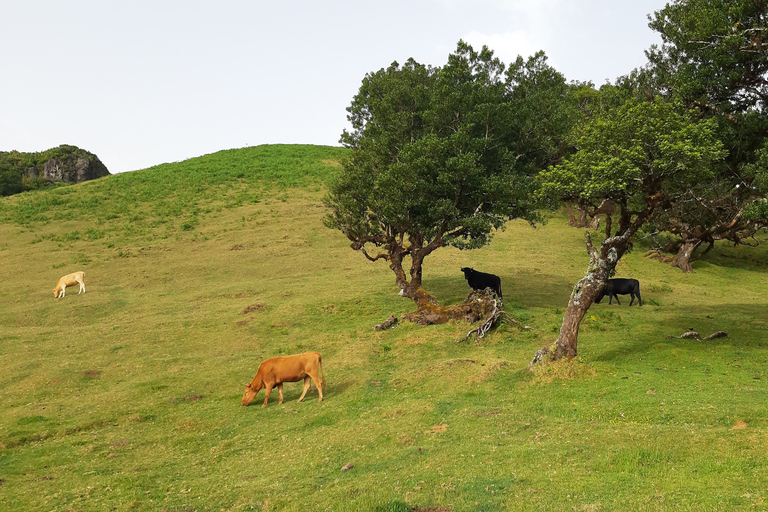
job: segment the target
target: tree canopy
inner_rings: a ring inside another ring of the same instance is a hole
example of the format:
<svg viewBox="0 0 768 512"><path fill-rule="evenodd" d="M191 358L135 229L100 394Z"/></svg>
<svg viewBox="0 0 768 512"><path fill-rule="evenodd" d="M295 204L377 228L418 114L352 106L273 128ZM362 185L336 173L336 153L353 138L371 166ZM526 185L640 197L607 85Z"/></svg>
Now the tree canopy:
<svg viewBox="0 0 768 512"><path fill-rule="evenodd" d="M692 186L686 198L677 202L655 221L651 229L672 235L662 249L676 254L671 262L685 271L692 271L690 260L696 248L705 243L711 248L716 240L727 240L739 244L757 244L761 241L754 236L768 224L768 216L756 214L768 190L757 177L760 171L759 154L768 134L768 116L766 112L768 93L768 3L761 0L734 0L727 2L716 0L677 0L654 14L649 25L661 35L663 42L660 47L653 46L648 52L649 65L642 75L644 93L658 94L699 110L701 116L717 120L717 135L728 150L728 155L711 178Z"/></svg>
<svg viewBox="0 0 768 512"><path fill-rule="evenodd" d="M564 77L548 66L543 52L524 60L520 58L509 69L486 47L479 51L460 41L456 51L441 68L427 67L411 59L367 75L348 109L352 132L344 131L340 141L351 150L342 163L342 171L331 187L325 203L331 209L325 224L343 232L355 250L361 250L370 261L387 260L402 294L415 300L422 283L422 265L425 257L438 248L450 245L466 250L485 246L508 219L519 218L534 221L539 217L533 199L536 171L554 158L569 120L557 106L568 93ZM408 276L403 267L405 257L412 261Z"/></svg>
<svg viewBox="0 0 768 512"><path fill-rule="evenodd" d="M760 0L675 0L659 11L651 18L649 26L660 34L664 43L660 47L654 46L647 53L659 86L701 107L728 116L753 110L765 111L768 99L768 2ZM768 135L764 130L762 136Z"/></svg>

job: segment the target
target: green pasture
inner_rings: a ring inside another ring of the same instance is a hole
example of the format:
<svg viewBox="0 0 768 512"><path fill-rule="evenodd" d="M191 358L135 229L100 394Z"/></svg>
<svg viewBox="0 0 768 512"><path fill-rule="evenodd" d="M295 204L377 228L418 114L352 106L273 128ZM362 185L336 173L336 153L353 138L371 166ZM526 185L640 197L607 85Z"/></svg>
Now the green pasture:
<svg viewBox="0 0 768 512"><path fill-rule="evenodd" d="M0 510L17 511L417 511L735 511L768 509L768 249L718 245L687 274L642 256L648 248L642 241L618 266L617 277L639 278L644 306L596 304L580 327L579 359L530 371L529 362L538 348L555 341L570 292L589 264L582 230L568 227L562 213L534 228L524 222L510 221L489 246L477 251L439 250L425 260L424 286L444 304L461 303L469 291L459 267L468 266L501 275L506 310L521 326L503 324L484 339L457 343L472 327L466 323L425 327L404 323L379 333L371 326L414 309L413 302L398 297L393 275L385 263L370 263L337 232L324 227L323 186L337 169L341 148L260 145L77 184L0 199L0 265L5 276L0 297ZM240 405L241 394L264 358L310 350L321 352L328 389L322 404L314 387L300 404L301 383L285 384L286 402L278 406L276 393L262 410L263 391L249 408ZM76 286L58 301L51 291L60 275L85 270L86 293L78 296ZM724 329L730 336L708 341L670 338L691 328L705 335Z"/></svg>

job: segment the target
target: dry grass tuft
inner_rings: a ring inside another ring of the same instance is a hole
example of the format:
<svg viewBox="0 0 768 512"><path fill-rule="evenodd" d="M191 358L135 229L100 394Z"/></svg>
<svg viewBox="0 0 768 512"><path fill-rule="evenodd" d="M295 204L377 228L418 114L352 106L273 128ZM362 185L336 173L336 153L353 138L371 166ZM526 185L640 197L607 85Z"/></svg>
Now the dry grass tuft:
<svg viewBox="0 0 768 512"><path fill-rule="evenodd" d="M533 382L543 384L547 384L557 380L589 379L597 376L596 370L576 357L569 360L564 359L557 361L544 360L529 367L529 371L534 375Z"/></svg>

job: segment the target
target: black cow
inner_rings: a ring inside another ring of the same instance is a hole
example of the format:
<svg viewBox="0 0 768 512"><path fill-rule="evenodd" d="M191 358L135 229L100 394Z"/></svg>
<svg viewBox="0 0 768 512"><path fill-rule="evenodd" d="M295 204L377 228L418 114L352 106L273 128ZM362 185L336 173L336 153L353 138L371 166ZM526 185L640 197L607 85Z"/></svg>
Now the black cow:
<svg viewBox="0 0 768 512"><path fill-rule="evenodd" d="M495 292L501 300L502 295L500 279L497 275L477 271L472 268L465 267L461 269L470 287L474 290L482 290L486 288L489 288Z"/></svg>
<svg viewBox="0 0 768 512"><path fill-rule="evenodd" d="M636 295L640 306L642 306L641 296L639 289L639 281L634 279L615 278L617 279L609 279L605 287L596 300L597 303L600 303L604 296L609 295L609 304L611 304L614 297L617 299L617 303L620 305L618 297L619 294L625 295L627 294L631 295L630 307L631 306Z"/></svg>

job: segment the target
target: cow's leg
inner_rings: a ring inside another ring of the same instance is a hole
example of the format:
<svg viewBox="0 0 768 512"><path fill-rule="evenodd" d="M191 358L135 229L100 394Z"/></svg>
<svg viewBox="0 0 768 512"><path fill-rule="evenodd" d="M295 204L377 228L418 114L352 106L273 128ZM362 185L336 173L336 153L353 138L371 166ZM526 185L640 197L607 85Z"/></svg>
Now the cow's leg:
<svg viewBox="0 0 768 512"><path fill-rule="evenodd" d="M639 289L634 293L636 293L639 305L640 306L642 306L642 303L640 294Z"/></svg>
<svg viewBox="0 0 768 512"><path fill-rule="evenodd" d="M635 294L631 292L630 291L631 300L629 306L631 307L633 303L635 298Z"/></svg>
<svg viewBox="0 0 768 512"><path fill-rule="evenodd" d="M263 403L262 407L266 407L267 405L268 400L272 390L273 386L272 384L268 384L266 385L265 394L265 399Z"/></svg>
<svg viewBox="0 0 768 512"><path fill-rule="evenodd" d="M614 295L611 297L615 297L617 301L617 304L620 305L620 301L619 300L618 295ZM609 299L609 303L610 305L610 301Z"/></svg>
<svg viewBox="0 0 768 512"><path fill-rule="evenodd" d="M309 374L314 381L319 393L319 402L322 402L323 398L322 386L322 382L319 377L319 375L317 371L314 372Z"/></svg>
<svg viewBox="0 0 768 512"><path fill-rule="evenodd" d="M279 383L278 385L279 397L279 405L283 404L283 383Z"/></svg>
<svg viewBox="0 0 768 512"><path fill-rule="evenodd" d="M78 294L83 293L85 293L85 288L84 283L83 281L79 281L80 286L80 290Z"/></svg>
<svg viewBox="0 0 768 512"><path fill-rule="evenodd" d="M310 387L310 376L306 375L304 378L303 392L297 402L301 402L304 398L306 394Z"/></svg>

